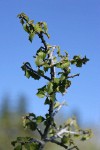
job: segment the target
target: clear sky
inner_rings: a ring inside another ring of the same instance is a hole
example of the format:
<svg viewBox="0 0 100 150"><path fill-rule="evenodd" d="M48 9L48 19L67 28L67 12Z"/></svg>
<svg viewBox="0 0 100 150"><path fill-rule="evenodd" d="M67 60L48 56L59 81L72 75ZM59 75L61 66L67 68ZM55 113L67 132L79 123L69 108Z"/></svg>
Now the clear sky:
<svg viewBox="0 0 100 150"><path fill-rule="evenodd" d="M100 55L100 0L0 0L0 100L5 93L9 93L12 99L11 104L17 105L15 100L21 92L26 95L30 104L28 110L43 114L47 110L43 108L43 100L38 100L36 96L35 97L36 90L40 85L38 81L29 80L23 76L24 72L20 68L23 62L28 61L33 61L32 57L35 52L41 44L37 38L35 38L32 44L28 41L28 36L23 30L21 25L17 17L16 17L18 13L24 12L32 19L36 21L46 21L49 28L49 32L51 36L49 43L55 45L55 44L60 46L62 50L67 50L71 58L74 55L79 54L83 56L86 55L90 60L87 65L80 69L73 69L72 73L81 73L80 76L72 80L72 87L68 90L68 94L63 98L60 97L60 100L66 99L66 100L69 105L68 107L64 107L64 111L67 113L74 108L78 110L82 117L81 119L83 123L99 123L100 117Z"/></svg>

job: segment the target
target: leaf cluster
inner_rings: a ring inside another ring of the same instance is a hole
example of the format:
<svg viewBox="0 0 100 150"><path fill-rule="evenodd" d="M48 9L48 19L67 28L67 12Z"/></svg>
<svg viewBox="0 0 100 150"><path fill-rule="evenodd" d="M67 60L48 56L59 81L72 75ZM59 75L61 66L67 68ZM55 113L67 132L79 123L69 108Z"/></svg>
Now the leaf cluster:
<svg viewBox="0 0 100 150"><path fill-rule="evenodd" d="M27 15L23 13L19 14L18 13L19 20L20 18L20 22L22 25L24 30L29 34L29 39L31 43L33 39L36 34L39 36L39 35L43 33L44 34L49 38L49 34L47 33L48 29L47 28L47 24L44 22L39 22L35 24L34 25L34 20L29 20L29 19Z"/></svg>
<svg viewBox="0 0 100 150"><path fill-rule="evenodd" d="M28 150L35 150L39 149L39 145L36 143L32 142L32 138L28 137L17 137L16 141L11 142L11 144L15 147L14 150L23 150L23 148L27 149Z"/></svg>

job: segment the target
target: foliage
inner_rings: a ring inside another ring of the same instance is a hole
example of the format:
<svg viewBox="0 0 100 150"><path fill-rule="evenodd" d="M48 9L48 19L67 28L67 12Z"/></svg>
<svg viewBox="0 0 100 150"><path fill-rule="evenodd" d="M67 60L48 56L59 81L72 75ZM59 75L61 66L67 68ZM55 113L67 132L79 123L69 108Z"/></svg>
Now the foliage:
<svg viewBox="0 0 100 150"><path fill-rule="evenodd" d="M47 24L44 22L38 22L35 24L33 20L29 20L28 16L26 14L22 13L18 15L18 16L22 25L24 30L28 33L29 41L32 42L34 37L37 35L40 39L43 45L36 51L36 55L34 56L36 68L38 69L34 70L29 62L27 62L23 63L22 67L21 67L24 72L26 77L28 78L32 78L36 80L40 80L42 78L46 80L47 80L47 84L37 89L37 91L36 95L40 98L45 98L45 100L44 105L48 105L49 107L48 111L45 115L45 117L41 116L37 116L33 113L29 113L29 114L23 117L23 124L24 128L29 129L32 131L36 131L37 130L41 138L37 139L36 139L32 137L17 137L17 139L11 143L14 147L14 150L21 150L24 148L28 150L39 150L43 149L46 143L49 142L54 143L68 150L76 149L79 150L79 148L75 145L74 141L76 138L81 139L79 140L84 141L90 138L92 134L91 130L83 130L79 127L75 118L70 118L62 125L58 126L55 121L55 116L61 108L66 103L62 101L62 103L58 102L57 97L57 93L61 93L63 96L67 91L68 89L71 85L71 78L73 78L80 75L78 74L71 75L71 66L73 65L77 67L81 67L89 61L89 59L85 56L86 57L75 56L71 59L69 59L68 53L65 51L64 55L61 54L61 51L59 46L47 44L43 36L47 36L47 38L50 38L50 34L49 36L48 31ZM44 129L41 130L39 127L41 123L44 125ZM48 73L50 75L47 75L47 71Z"/></svg>
<svg viewBox="0 0 100 150"><path fill-rule="evenodd" d="M26 113L26 107L27 109L26 100L24 96L22 96L17 99L18 103L16 106L16 107L15 109L11 103L12 100L11 100L9 96L10 95L5 95L3 99L2 98L2 102L0 112L0 150L11 150L12 148L11 144L10 144L13 139L20 135L23 136L30 136L33 134L28 131L24 131L21 122L22 124L21 118L22 118L21 116ZM16 100L14 99L13 99L14 102ZM23 103L23 105L19 105L21 104Z"/></svg>

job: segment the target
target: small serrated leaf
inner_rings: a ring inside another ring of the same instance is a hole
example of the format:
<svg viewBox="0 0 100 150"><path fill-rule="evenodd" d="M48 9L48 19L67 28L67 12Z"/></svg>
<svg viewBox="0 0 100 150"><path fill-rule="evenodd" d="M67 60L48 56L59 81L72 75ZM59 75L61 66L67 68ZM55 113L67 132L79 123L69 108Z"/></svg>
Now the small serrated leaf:
<svg viewBox="0 0 100 150"><path fill-rule="evenodd" d="M33 32L29 34L29 40L31 43L35 35L35 33Z"/></svg>
<svg viewBox="0 0 100 150"><path fill-rule="evenodd" d="M44 98L45 97L46 89L46 85L44 86L43 87L38 89L38 91L36 95L40 98Z"/></svg>
<svg viewBox="0 0 100 150"><path fill-rule="evenodd" d="M26 125L30 130L35 131L37 127L37 123L35 122L29 121L29 123L28 121Z"/></svg>
<svg viewBox="0 0 100 150"><path fill-rule="evenodd" d="M45 93L42 91L38 91L36 95L40 98L44 98L45 97Z"/></svg>
<svg viewBox="0 0 100 150"><path fill-rule="evenodd" d="M46 105L47 103L49 106L50 102L50 101L48 97L47 97L44 104Z"/></svg>
<svg viewBox="0 0 100 150"><path fill-rule="evenodd" d="M45 119L44 117L40 116L39 116L36 118L36 122L39 123L43 122Z"/></svg>
<svg viewBox="0 0 100 150"><path fill-rule="evenodd" d="M60 80L59 78L54 78L54 83L58 84Z"/></svg>
<svg viewBox="0 0 100 150"><path fill-rule="evenodd" d="M38 22L34 27L34 30L37 32L41 32L42 30L42 29L39 24Z"/></svg>
<svg viewBox="0 0 100 150"><path fill-rule="evenodd" d="M47 93L50 94L53 92L53 85L50 81L47 86Z"/></svg>
<svg viewBox="0 0 100 150"><path fill-rule="evenodd" d="M28 78L30 78L30 74L28 70L25 71L25 76Z"/></svg>
<svg viewBox="0 0 100 150"><path fill-rule="evenodd" d="M37 56L35 60L35 64L38 66L41 66L43 64L43 60L39 58L41 57Z"/></svg>
<svg viewBox="0 0 100 150"><path fill-rule="evenodd" d="M70 62L69 61L67 62L62 63L60 67L62 68L60 69L66 69L70 66Z"/></svg>
<svg viewBox="0 0 100 150"><path fill-rule="evenodd" d="M45 22L41 22L43 23L43 27L42 27L45 33L46 31L46 34L48 30L47 26L47 23Z"/></svg>

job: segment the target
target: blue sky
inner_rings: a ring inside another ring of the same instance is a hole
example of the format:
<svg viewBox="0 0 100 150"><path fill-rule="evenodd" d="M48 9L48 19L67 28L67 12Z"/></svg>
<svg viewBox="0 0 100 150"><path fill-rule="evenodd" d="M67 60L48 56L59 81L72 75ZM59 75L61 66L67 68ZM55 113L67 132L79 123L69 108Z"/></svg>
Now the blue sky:
<svg viewBox="0 0 100 150"><path fill-rule="evenodd" d="M24 74L20 68L23 62L27 61L34 62L32 57L41 44L37 38L35 38L32 44L28 41L28 36L23 30L21 25L17 17L16 17L18 13L24 12L32 19L36 21L46 21L48 25L49 31L51 37L48 42L51 44L60 46L62 51L66 49L69 53L70 57L77 54L84 56L85 54L90 60L87 65L80 69L74 69L73 67L72 73L80 73L80 77L76 77L76 78L72 80L72 85L67 94L64 98L60 97L60 100L66 99L69 106L62 108L65 114L69 112L74 109L78 110L79 114L81 114L81 121L84 123L99 123L100 117L100 70L100 8L100 0L49 0L51 1L43 0L8 0L0 0L0 100L5 93L9 93L12 100L12 107L16 105L16 100L21 93L25 94L27 96L29 105L28 110L41 114L42 114L48 109L43 107L43 100L38 100L36 96L35 97L36 90L41 84L37 81L29 80L22 75Z"/></svg>

